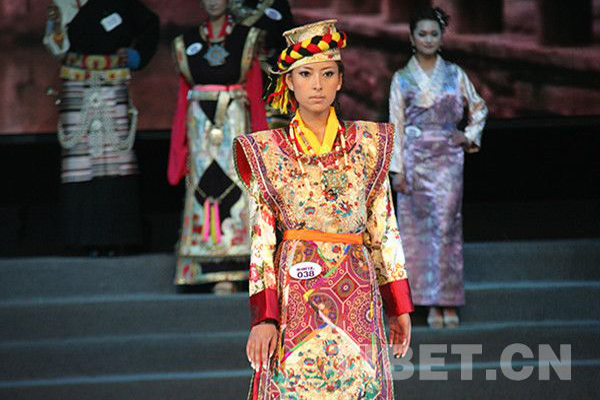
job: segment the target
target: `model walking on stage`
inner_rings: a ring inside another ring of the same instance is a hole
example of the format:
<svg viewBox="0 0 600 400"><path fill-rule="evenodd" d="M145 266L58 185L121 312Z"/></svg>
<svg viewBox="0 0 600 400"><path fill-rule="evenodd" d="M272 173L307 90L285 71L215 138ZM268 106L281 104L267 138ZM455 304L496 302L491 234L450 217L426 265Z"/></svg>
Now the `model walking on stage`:
<svg viewBox="0 0 600 400"><path fill-rule="evenodd" d="M390 336L394 354L398 357L407 352L411 333L409 312L413 309L405 270L402 246L391 201L391 193L387 174L393 146L393 126L380 123L339 121L332 104L342 85L343 71L339 50L346 46L346 35L336 30L333 19L297 28L284 33L289 47L279 56L277 85L269 100L281 112L296 111L287 129L264 131L236 138L234 142L238 173L251 194L252 252L250 271L250 297L252 327L247 346L247 355L255 370L250 397L256 399L292 398L303 399L327 398L336 399L372 398L393 399L393 388L383 316L384 307L389 318Z"/></svg>
<svg viewBox="0 0 600 400"><path fill-rule="evenodd" d="M464 152L475 152L479 150L482 132L487 114L486 106L463 70L456 65L444 60L438 53L441 48L443 33L448 23L448 16L440 9L427 8L416 14L410 21L410 38L415 54L404 68L394 73L390 97L390 120L396 127L397 139L390 169L394 175L393 186L399 191L397 205L400 231L403 238L414 303L429 307L428 324L433 327L455 326L459 323L456 307L464 305L462 214ZM463 132L456 127L463 118L465 105L468 109L468 123Z"/></svg>
<svg viewBox="0 0 600 400"><path fill-rule="evenodd" d="M92 252L102 251L110 253L142 244L142 235L137 161L133 148L136 131L137 111L131 103L129 96L130 71L144 68L155 53L159 37L159 17L137 0L54 0L49 7L49 14L44 43L49 50L62 61L60 76L63 81L59 105L60 109L58 136L62 148L61 199L62 220L67 249Z"/></svg>
<svg viewBox="0 0 600 400"><path fill-rule="evenodd" d="M267 128L262 92L262 79L257 53L261 31L255 28L235 24L227 9L228 0L202 0L209 17L200 27L195 28L176 38L173 45L178 70L180 74L180 87L177 109L173 124L168 174L169 183L176 185L184 175L186 179L186 191L180 239L178 245L175 283L180 285L216 282L218 290L233 291L233 282L248 279L247 263L250 256L250 241L248 223L248 197L243 193L234 167L231 149L234 137L254 130Z"/></svg>

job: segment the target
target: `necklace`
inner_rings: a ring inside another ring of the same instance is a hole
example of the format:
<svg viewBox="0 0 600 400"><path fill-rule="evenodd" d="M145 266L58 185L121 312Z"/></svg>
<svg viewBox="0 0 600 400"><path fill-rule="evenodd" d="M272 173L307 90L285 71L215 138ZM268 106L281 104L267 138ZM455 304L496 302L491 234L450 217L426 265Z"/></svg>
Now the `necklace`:
<svg viewBox="0 0 600 400"><path fill-rule="evenodd" d="M229 54L225 48L225 39L233 30L233 20L231 16L227 15L225 20L218 35L215 38L211 21L209 19L201 28L201 33L203 37L209 43L209 47L204 57L208 61L209 66L214 67L224 65Z"/></svg>
<svg viewBox="0 0 600 400"><path fill-rule="evenodd" d="M215 198L208 196L198 185L195 191L205 198L204 205L204 220L201 233L202 241L207 243L212 239L212 244L220 244L222 236L220 211L219 206L221 202L236 186L235 181L219 196Z"/></svg>
<svg viewBox="0 0 600 400"><path fill-rule="evenodd" d="M215 198L210 196L203 191L199 186L195 188L198 194L199 194L206 199L208 199L215 202L221 203L221 202L236 186L235 182L233 182L230 186L223 191L222 194Z"/></svg>
<svg viewBox="0 0 600 400"><path fill-rule="evenodd" d="M310 164L316 162L319 166L322 172L321 181L324 187L326 198L330 200L334 200L345 191L348 185L348 179L345 170L348 165L348 160L345 133L345 126L339 123L337 132L341 145L341 149L339 144L335 147L335 151L338 155L343 154L344 166L340 166L339 159L342 157L335 157L334 161L325 166L322 161L321 157L317 156L315 151L312 147L299 127L298 121L294 118L291 122L289 128L290 136L292 140L292 146L299 162L300 169L306 180L306 187L310 187L303 164L304 159ZM309 154L308 160L300 154L296 140L301 140L307 149Z"/></svg>

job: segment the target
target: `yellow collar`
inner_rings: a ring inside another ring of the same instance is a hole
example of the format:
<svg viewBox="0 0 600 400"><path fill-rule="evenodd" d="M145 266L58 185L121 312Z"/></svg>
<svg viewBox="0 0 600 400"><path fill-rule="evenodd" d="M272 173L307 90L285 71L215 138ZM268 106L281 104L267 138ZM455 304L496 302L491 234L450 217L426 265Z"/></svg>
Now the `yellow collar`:
<svg viewBox="0 0 600 400"><path fill-rule="evenodd" d="M331 152L336 138L339 126L339 121L336 115L334 107L330 107L330 111L327 121L324 139L322 143L320 143L317 137L303 122L299 112L297 111L294 118L298 123L298 129L304 137L317 156L330 152ZM309 149L308 148L302 139L298 138L298 142L304 153L310 155Z"/></svg>

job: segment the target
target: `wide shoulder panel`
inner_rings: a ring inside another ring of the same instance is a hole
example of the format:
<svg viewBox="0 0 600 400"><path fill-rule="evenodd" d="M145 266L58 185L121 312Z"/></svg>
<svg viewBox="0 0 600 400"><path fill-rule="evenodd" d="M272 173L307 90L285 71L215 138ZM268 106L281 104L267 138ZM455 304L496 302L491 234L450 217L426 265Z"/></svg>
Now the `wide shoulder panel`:
<svg viewBox="0 0 600 400"><path fill-rule="evenodd" d="M356 128L350 128L356 130L356 143L361 145L365 158L366 174L368 180L366 187L367 201L370 202L387 178L393 150L395 130L393 124L385 123L362 121L356 121L351 123Z"/></svg>

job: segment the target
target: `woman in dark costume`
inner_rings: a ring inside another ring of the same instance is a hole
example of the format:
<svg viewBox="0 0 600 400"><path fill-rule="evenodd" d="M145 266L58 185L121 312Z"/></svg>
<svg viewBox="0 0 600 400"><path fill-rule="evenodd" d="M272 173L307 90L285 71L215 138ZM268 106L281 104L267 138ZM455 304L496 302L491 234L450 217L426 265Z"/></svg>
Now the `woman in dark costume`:
<svg viewBox="0 0 600 400"><path fill-rule="evenodd" d="M175 283L181 285L204 283L220 283L217 287L225 291L233 290L232 282L246 280L248 276L246 262L251 254L248 230L248 198L242 193L231 154L231 146L235 137L267 126L262 96L262 80L257 52L262 32L258 29L237 24L228 12L226 0L202 0L209 17L201 26L190 30L174 40L174 53L180 76L180 89L176 114L173 125L168 177L170 183L175 185L186 176L186 193L181 234L177 252L178 259Z"/></svg>
<svg viewBox="0 0 600 400"><path fill-rule="evenodd" d="M58 136L63 149L61 207L67 248L75 250L112 252L142 245L142 238L137 160L133 151L138 113L130 101L128 87L132 70L138 70L147 65L155 52L159 36L159 17L137 0L112 1L108 0L54 0L50 7L44 43L52 54L61 58L60 76L64 81L59 103L60 109Z"/></svg>

